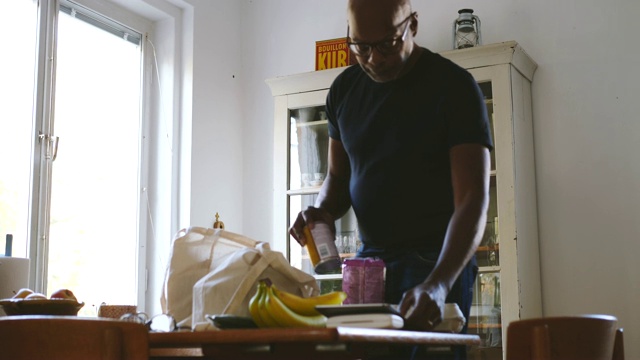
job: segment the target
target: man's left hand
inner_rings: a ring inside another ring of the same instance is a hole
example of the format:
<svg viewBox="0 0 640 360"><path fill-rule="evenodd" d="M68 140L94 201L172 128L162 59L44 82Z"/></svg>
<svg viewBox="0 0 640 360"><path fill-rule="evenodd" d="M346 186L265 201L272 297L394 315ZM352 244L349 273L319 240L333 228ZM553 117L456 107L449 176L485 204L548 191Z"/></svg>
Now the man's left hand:
<svg viewBox="0 0 640 360"><path fill-rule="evenodd" d="M405 329L412 330L429 331L442 322L447 291L444 286L432 285L423 283L405 292L399 306L399 310L405 320Z"/></svg>

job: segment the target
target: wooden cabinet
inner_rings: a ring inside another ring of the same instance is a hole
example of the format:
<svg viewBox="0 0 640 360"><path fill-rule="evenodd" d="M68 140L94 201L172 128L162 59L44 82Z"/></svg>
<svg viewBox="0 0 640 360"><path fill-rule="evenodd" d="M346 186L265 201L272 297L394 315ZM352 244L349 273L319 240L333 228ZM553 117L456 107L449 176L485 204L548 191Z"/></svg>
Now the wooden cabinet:
<svg viewBox="0 0 640 360"><path fill-rule="evenodd" d="M470 71L483 91L492 127L495 148L491 155L491 198L485 235L476 255L479 267L468 331L482 336L482 345L471 349L470 358L486 359L503 358L507 324L512 321L541 315L541 303L536 194L531 101L531 83L537 65L516 42L505 42L460 50L447 51L440 54ZM333 80L344 68L340 68L267 79L275 100L274 147L274 249L285 253L293 265L313 273L306 253L288 234L288 229L300 209L313 204L326 170L327 145L328 140L326 119L323 113L326 95ZM357 236L357 223L354 214L350 212L337 222L337 244L344 257L354 256ZM318 276L319 281L328 283L327 289L340 287L340 275Z"/></svg>

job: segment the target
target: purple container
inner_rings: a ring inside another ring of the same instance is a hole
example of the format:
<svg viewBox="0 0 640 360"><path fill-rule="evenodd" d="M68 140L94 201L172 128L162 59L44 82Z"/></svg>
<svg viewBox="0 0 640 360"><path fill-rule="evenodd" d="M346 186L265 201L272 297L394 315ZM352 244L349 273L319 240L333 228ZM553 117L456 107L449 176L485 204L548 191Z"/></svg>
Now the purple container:
<svg viewBox="0 0 640 360"><path fill-rule="evenodd" d="M349 304L383 303L385 294L385 265L383 260L375 258L350 258L344 260L342 272L343 273L342 288L347 295L346 300L342 303Z"/></svg>

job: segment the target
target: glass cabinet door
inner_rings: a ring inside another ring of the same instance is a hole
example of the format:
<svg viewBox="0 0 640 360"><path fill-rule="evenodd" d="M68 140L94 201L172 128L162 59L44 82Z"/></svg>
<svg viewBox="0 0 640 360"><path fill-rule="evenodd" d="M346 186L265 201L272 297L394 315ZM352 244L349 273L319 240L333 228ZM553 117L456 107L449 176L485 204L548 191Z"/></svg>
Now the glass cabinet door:
<svg viewBox="0 0 640 360"><path fill-rule="evenodd" d="M325 109L323 105L289 109L288 192L287 190L289 211L288 226L292 224L300 211L314 205L319 191L326 177L327 171L329 137L328 132L328 123ZM297 242L289 238L289 258L292 265L318 278L322 293L335 290L341 290L341 274L321 275L316 275L306 249L299 246ZM351 209L346 215L336 221L336 235L335 242L342 259L353 257L359 245L355 215Z"/></svg>
<svg viewBox="0 0 640 360"><path fill-rule="evenodd" d="M468 330L469 334L478 334L481 339L481 345L470 352L482 354L478 358L487 359L502 359L502 332L500 278L500 250L498 224L497 176L495 156L497 149L493 149L491 156L490 200L485 230L482 240L476 253L476 258L479 269L474 286L474 292ZM496 147L493 101L491 82L480 82L480 87L483 93L490 123L491 135Z"/></svg>
<svg viewBox="0 0 640 360"><path fill-rule="evenodd" d="M289 150L288 195L289 217L288 226L292 225L300 211L314 205L318 192L324 181L327 171L328 143L328 124L323 106L313 106L289 110ZM306 250L300 247L293 239L289 239L289 258L292 265L308 273L313 274L313 268Z"/></svg>

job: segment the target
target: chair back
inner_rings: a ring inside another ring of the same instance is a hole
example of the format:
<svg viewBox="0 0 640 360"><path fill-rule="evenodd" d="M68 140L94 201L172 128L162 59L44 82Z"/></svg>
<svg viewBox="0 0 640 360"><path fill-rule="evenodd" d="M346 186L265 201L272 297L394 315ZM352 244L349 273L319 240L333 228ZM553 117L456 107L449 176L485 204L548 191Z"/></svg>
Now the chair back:
<svg viewBox="0 0 640 360"><path fill-rule="evenodd" d="M624 355L622 344L622 330L618 329L617 318L607 315L583 315L579 316L550 317L521 320L510 323L507 330L507 341L506 356L507 360L524 360L528 359L545 360L624 360ZM614 346L616 350L614 355Z"/></svg>
<svg viewBox="0 0 640 360"><path fill-rule="evenodd" d="M623 328L618 328L616 332L613 355L613 360L623 360L625 359L624 352Z"/></svg>
<svg viewBox="0 0 640 360"><path fill-rule="evenodd" d="M149 336L147 328L142 324L102 318L85 318L73 316L8 316L0 318L0 354L2 358L16 360L54 360L58 359L73 360L99 359L104 360L136 360L149 358Z"/></svg>

